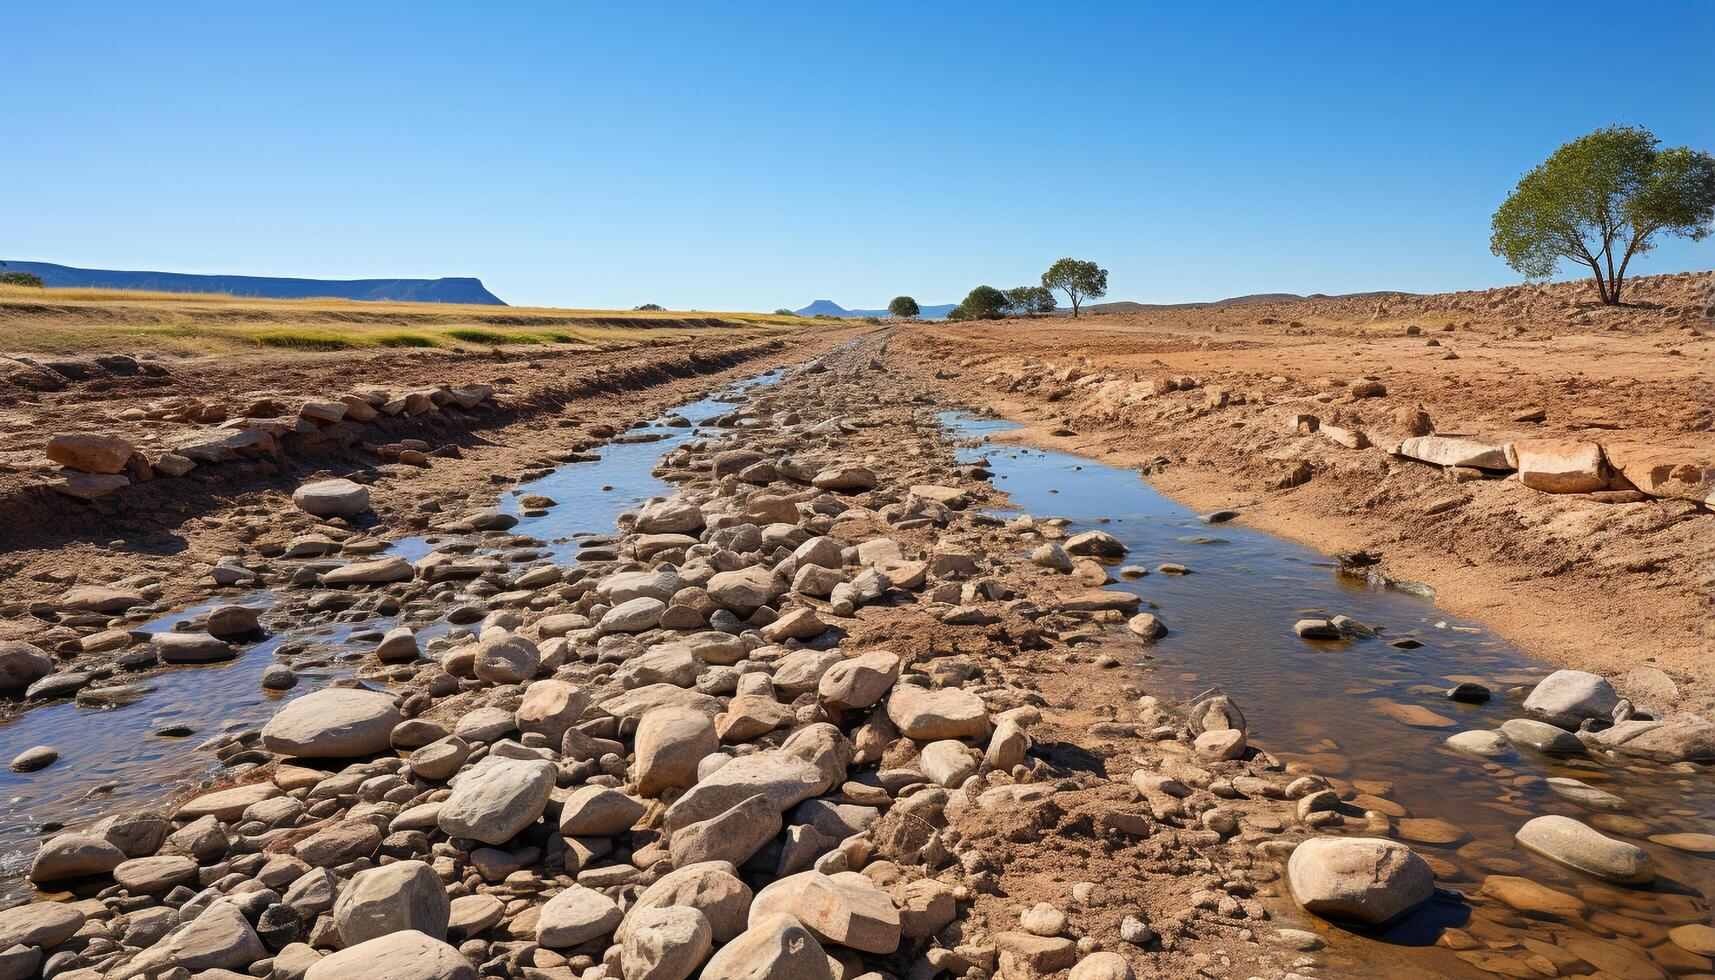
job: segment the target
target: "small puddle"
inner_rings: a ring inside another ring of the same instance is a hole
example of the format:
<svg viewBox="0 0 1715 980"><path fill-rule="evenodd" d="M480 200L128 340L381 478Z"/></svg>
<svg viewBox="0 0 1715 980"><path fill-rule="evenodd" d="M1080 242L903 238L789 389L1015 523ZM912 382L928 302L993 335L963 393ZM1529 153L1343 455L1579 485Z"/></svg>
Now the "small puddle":
<svg viewBox="0 0 1715 980"><path fill-rule="evenodd" d="M60 759L42 771L25 774L0 768L0 900L23 898L32 891L23 877L41 841L62 830L87 825L108 814L161 801L200 781L205 783L222 767L214 754L197 747L221 734L257 729L286 701L377 665L370 655L379 634L401 622L391 616L363 615L308 626L271 622L264 612L263 625L276 630L225 664L169 668L141 674L116 673L106 683L131 683L148 690L135 702L112 708L83 707L71 701L31 709L0 728L0 765L37 744L54 746ZM750 389L779 382L787 367L727 385L709 397L679 406L618 436L592 460L566 464L542 478L514 486L502 495L497 510L521 516L511 533L546 542L537 552L561 565L575 562L581 538L613 533L618 515L674 488L651 474L662 456L696 434L695 426L732 412ZM226 596L169 614L137 628L150 632L165 632L222 604L236 602L266 609L281 598L273 589ZM385 550L414 562L456 536L398 538ZM264 670L281 661L293 665L301 680L286 692L265 692L259 684ZM518 498L539 493L557 501L544 515L524 515ZM462 627L412 619L420 642ZM160 735L156 732L189 730L190 734ZM473 597L463 593L446 608Z"/></svg>
<svg viewBox="0 0 1715 980"><path fill-rule="evenodd" d="M1216 685L1234 698L1245 712L1254 740L1281 759L1302 762L1394 802L1413 818L1439 818L1463 832L1452 841L1425 825L1421 837L1399 836L1436 864L1442 885L1472 894L1488 874L1516 875L1580 897L1590 906L1581 922L1542 922L1490 901L1468 908L1456 900L1439 900L1381 932L1335 936L1329 959L1343 947L1357 955L1348 966L1372 972L1410 948L1434 943L1447 925L1474 935L1483 956L1507 958L1492 964L1516 971L1533 952L1523 940L1578 950L1616 976L1690 975L1709 971L1708 962L1677 947L1667 938L1668 929L1710 919L1715 860L1648 841L1648 834L1715 833L1715 779L1711 769L1556 759L1526 751L1492 762L1453 752L1441 743L1448 735L1521 717L1520 697L1505 692L1533 683L1551 670L1474 623L1446 615L1424 597L1374 587L1335 574L1335 563L1315 550L1232 524L1205 525L1188 509L1157 493L1134 472L1063 453L986 442L992 435L1019 427L1009 422L943 413L943 422L956 437L986 441L959 454L966 461L984 458L1013 505L1036 518L1068 518L1073 531L1100 528L1132 549L1122 564L1152 569L1135 582L1122 579L1106 587L1131 591L1155 606L1170 632L1150 649L1144 667L1163 692L1188 699ZM1641 821L1631 834L1603 831L1643 847L1654 859L1657 878L1651 886L1614 886L1553 863L1515 845L1513 834L1528 818L1554 812L1590 822L1592 815L1549 791L1545 777L1572 776L1624 798L1623 815ZM1375 638L1337 643L1307 642L1292 633L1294 621L1343 614L1385 631ZM1455 975L1481 975L1442 946L1403 954L1414 968ZM1484 705L1454 703L1443 694L1458 681L1478 681L1497 695ZM1399 720L1425 710L1446 721L1446 728L1419 727ZM1191 575L1159 575L1156 565L1179 562ZM1423 644L1407 651L1388 644L1406 636Z"/></svg>

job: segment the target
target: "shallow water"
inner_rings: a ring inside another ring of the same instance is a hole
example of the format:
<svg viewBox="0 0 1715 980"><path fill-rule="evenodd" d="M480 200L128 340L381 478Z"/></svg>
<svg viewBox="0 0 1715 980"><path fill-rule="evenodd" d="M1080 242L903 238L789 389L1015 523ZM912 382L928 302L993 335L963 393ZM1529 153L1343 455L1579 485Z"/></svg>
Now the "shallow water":
<svg viewBox="0 0 1715 980"><path fill-rule="evenodd" d="M374 640L350 641L352 635L393 628L396 619L378 616L305 627L271 621L264 613L264 626L278 631L246 647L237 659L223 664L169 668L139 675L119 672L111 680L146 685L151 691L137 702L117 708L86 708L69 701L31 709L0 728L0 764L32 746L51 745L61 753L58 762L28 775L0 768L0 899L21 897L30 891L23 878L40 842L59 830L86 825L114 811L160 801L197 782L207 782L221 766L213 753L196 751L197 746L222 733L254 729L265 723L283 702L370 667ZM674 488L650 474L662 455L694 435L695 429L665 424L673 414L696 424L732 411L745 391L780 380L779 370L731 384L712 396L682 405L621 435L659 434L664 437L650 442L619 442L600 448L600 459L563 465L547 477L513 487L501 499L499 510L520 515L519 496L540 493L558 501L544 516L522 516L511 534L533 536L549 543L541 550L559 564L575 562L580 537L614 532L617 515ZM262 673L277 661L277 650L309 645L333 664L299 672L301 682L288 692L266 692L259 687ZM220 604L234 601L267 609L279 596L270 589L223 598L171 613L139 628L151 632L165 631ZM395 540L386 551L416 561L445 539L418 537ZM454 628L442 620L414 627L421 642ZM193 730L189 736L160 736L153 733L176 724Z"/></svg>
<svg viewBox="0 0 1715 980"><path fill-rule="evenodd" d="M1444 737L1471 728L1493 728L1521 714L1519 691L1551 670L1484 629L1445 614L1427 599L1395 589L1375 588L1335 574L1335 562L1308 548L1243 526L1203 524L1193 512L1156 492L1135 473L1059 452L988 443L960 451L966 461L983 457L1015 507L1037 518L1062 517L1073 521L1072 532L1096 527L1116 536L1132 550L1122 564L1149 567L1148 577L1108 585L1143 596L1170 629L1143 663L1153 685L1183 699L1218 685L1243 708L1254 740L1282 759L1306 762L1325 775L1388 784L1384 795L1416 818L1434 817L1456 824L1467 836L1445 844L1411 841L1420 854L1443 861L1442 885L1470 893L1491 873L1518 875L1584 898L1593 911L1581 924L1533 922L1491 903L1476 917L1458 901L1443 900L1367 939L1403 946L1432 943L1447 924L1490 937L1600 943L1675 975L1707 971L1665 939L1666 928L1688 922L1709 922L1715 856L1697 856L1638 838L1609 833L1645 848L1656 862L1657 880L1650 886L1609 885L1523 850L1512 841L1515 830L1531 817L1554 812L1588 821L1591 814L1553 794L1541 780L1551 776L1573 776L1623 797L1654 834L1681 832L1715 833L1715 771L1706 765L1689 774L1650 764L1615 766L1584 759L1558 760L1526 751L1494 762L1463 755L1442 746ZM1374 639L1336 643L1300 641L1291 628L1299 618L1343 614L1386 631ZM942 420L955 436L984 439L1017 426L950 412ZM1442 729L1413 727L1383 713L1389 704L1421 706L1453 723ZM1497 696L1484 706L1446 700L1444 690L1465 679L1488 685ZM1187 565L1193 574L1172 577L1152 571L1164 561ZM1424 646L1404 651L1387 644L1405 636ZM1424 957L1449 958L1441 949Z"/></svg>

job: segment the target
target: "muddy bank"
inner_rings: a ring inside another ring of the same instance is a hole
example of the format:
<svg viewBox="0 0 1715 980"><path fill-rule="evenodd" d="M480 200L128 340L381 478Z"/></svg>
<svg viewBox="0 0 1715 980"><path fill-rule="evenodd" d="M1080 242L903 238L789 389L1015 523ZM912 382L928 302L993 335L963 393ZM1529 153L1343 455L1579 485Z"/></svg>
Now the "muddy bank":
<svg viewBox="0 0 1715 980"><path fill-rule="evenodd" d="M1660 302L1613 312L1579 306L1569 294L1419 297L1359 309L1331 301L1211 310L1165 311L1112 320L914 326L902 333L892 367L921 373L950 401L1025 422L1015 439L1137 469L1154 485L1199 510L1236 509L1241 522L1333 552L1368 552L1395 578L1427 583L1450 612L1482 621L1544 660L1621 677L1639 664L1667 673L1693 710L1715 705L1715 642L1703 579L1712 551L1707 493L1715 451L1708 427L1715 349L1677 278L1661 277ZM1504 462L1499 470L1434 465L1389 452L1403 440L1430 431L1492 446L1535 440L1588 448L1604 480L1624 479L1617 463L1646 456L1663 460L1663 469L1631 469L1640 480L1674 474L1651 492L1546 493L1523 484Z"/></svg>

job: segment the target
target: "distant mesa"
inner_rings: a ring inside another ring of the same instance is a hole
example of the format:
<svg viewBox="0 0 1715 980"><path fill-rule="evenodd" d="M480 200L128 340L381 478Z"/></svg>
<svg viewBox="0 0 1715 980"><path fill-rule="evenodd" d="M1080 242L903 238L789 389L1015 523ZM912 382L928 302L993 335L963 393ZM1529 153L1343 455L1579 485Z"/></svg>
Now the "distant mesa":
<svg viewBox="0 0 1715 980"><path fill-rule="evenodd" d="M7 271L30 272L40 277L46 287L73 287L195 293L219 293L245 297L292 299L327 297L371 301L400 301L492 305L507 306L476 278L398 279L335 280L81 269L49 263L8 260L0 264Z"/></svg>
<svg viewBox="0 0 1715 980"><path fill-rule="evenodd" d="M1149 304L1130 301L1121 301L1086 305L1083 310L1092 314L1116 314L1158 310L1240 306L1258 304L1299 302L1307 300L1376 298L1415 295L1398 291L1373 291L1334 295L1319 293L1304 295L1289 293L1273 293L1251 294L1212 301L1171 304Z"/></svg>
<svg viewBox="0 0 1715 980"><path fill-rule="evenodd" d="M842 307L830 300L819 299L805 307L794 311L796 315L805 317L828 316L843 318L886 317L891 316L887 309L849 310ZM942 305L924 305L920 307L919 319L943 319L954 309L955 303Z"/></svg>

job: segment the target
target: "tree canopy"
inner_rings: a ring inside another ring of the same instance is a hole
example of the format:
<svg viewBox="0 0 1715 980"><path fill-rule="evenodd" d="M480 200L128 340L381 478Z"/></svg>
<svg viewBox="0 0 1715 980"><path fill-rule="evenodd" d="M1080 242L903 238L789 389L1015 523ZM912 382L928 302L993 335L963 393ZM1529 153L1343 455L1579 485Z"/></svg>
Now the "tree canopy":
<svg viewBox="0 0 1715 980"><path fill-rule="evenodd" d="M1107 293L1107 270L1099 268L1093 261L1079 260L1067 257L1054 262L1041 278L1043 287L1062 291L1066 294L1072 307L1074 319L1078 316L1083 300L1093 298L1100 298Z"/></svg>
<svg viewBox="0 0 1715 980"><path fill-rule="evenodd" d="M889 303L888 308L891 315L902 318L912 318L918 316L920 312L919 304L911 296L897 296Z"/></svg>
<svg viewBox="0 0 1715 980"><path fill-rule="evenodd" d="M0 285L6 285L42 288L44 284L42 279L33 273L17 271L0 272Z"/></svg>
<svg viewBox="0 0 1715 980"><path fill-rule="evenodd" d="M1005 290L1009 312L1015 315L1033 316L1053 311L1058 304L1051 290L1044 286L1021 286Z"/></svg>
<svg viewBox="0 0 1715 980"><path fill-rule="evenodd" d="M999 319L1005 315L1008 305L1007 294L991 286L981 285L971 290L964 300L949 313L948 319L953 320L986 319Z"/></svg>
<svg viewBox="0 0 1715 980"><path fill-rule="evenodd" d="M1643 127L1613 126L1570 141L1523 177L1492 218L1491 250L1527 279L1543 279L1552 275L1562 260L1571 260L1591 269L1601 303L1619 304L1629 261L1652 248L1657 234L1702 240L1715 220L1715 156L1685 147L1658 149L1660 140Z"/></svg>

